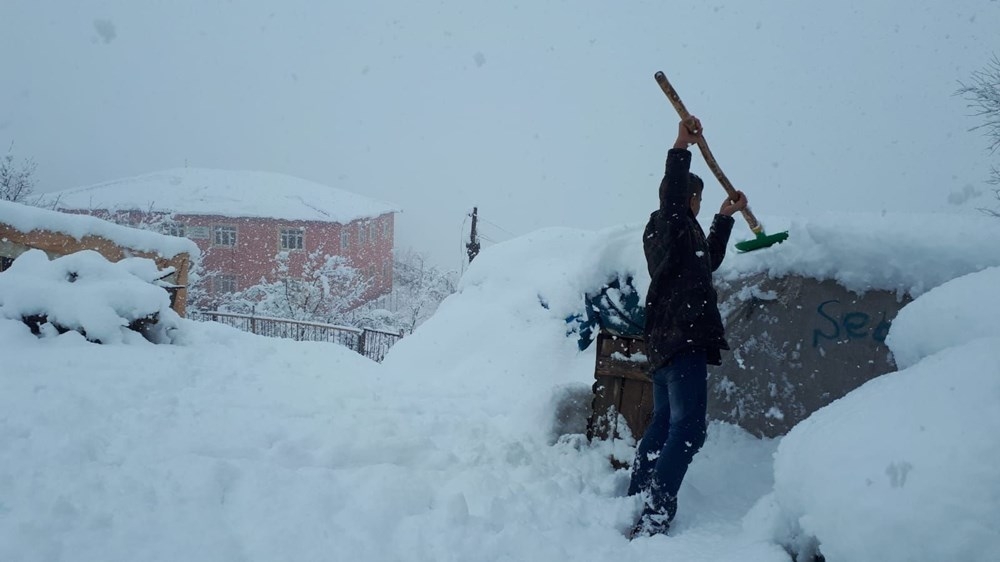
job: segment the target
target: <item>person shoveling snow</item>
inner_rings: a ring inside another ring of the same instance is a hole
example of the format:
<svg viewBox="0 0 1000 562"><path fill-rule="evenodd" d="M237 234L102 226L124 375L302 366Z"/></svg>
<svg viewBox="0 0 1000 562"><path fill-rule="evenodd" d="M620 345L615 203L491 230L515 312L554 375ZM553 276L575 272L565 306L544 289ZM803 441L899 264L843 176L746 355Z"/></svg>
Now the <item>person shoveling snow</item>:
<svg viewBox="0 0 1000 562"><path fill-rule="evenodd" d="M706 438L707 364L721 364L721 350L728 349L711 274L722 264L734 220L731 215L747 207L746 195L737 191L735 199L727 196L714 220L707 239L697 220L704 185L701 179L689 171L691 154L687 147L697 143L703 127L697 118L690 117L679 124L676 142L668 154L665 174L659 189L660 205L651 215L642 238L651 281L646 300L645 338L649 355L654 401L653 418L637 449L628 495L645 494L644 511L630 533L631 537L666 533L677 511L677 494L689 464Z"/></svg>

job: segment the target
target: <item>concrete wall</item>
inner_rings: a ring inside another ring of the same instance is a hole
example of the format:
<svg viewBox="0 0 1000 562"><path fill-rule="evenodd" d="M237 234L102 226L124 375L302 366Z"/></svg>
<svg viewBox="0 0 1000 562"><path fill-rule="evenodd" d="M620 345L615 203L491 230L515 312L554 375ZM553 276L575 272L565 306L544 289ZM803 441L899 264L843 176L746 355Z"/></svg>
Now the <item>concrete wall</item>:
<svg viewBox="0 0 1000 562"><path fill-rule="evenodd" d="M884 291L869 291L862 296L848 291L833 281L819 281L798 277L771 279L762 274L719 287L720 304L732 353L723 355L723 366L709 368L709 418L736 423L756 435L772 437L783 434L810 414L877 376L895 370L893 359L884 341L893 318L910 297Z"/></svg>

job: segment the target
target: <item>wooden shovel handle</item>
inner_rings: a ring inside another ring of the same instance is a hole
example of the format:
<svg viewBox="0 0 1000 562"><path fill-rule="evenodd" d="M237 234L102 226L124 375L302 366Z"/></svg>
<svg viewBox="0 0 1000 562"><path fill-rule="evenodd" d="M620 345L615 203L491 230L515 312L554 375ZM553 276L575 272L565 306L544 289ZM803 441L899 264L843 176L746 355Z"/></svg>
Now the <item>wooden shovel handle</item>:
<svg viewBox="0 0 1000 562"><path fill-rule="evenodd" d="M737 198L737 192L735 188L720 168L703 135L699 135L697 144L705 160L707 165L731 198ZM662 71L657 71L654 76L657 82L678 113L682 120L687 120L691 115L684 105L678 94ZM756 234L762 232L762 228L748 206L741 211L752 232Z"/></svg>

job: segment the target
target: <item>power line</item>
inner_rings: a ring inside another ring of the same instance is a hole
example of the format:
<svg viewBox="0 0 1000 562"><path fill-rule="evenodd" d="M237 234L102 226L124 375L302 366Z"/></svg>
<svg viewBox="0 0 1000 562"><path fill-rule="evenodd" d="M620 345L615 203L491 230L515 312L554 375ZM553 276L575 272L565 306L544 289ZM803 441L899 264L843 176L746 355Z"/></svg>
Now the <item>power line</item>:
<svg viewBox="0 0 1000 562"><path fill-rule="evenodd" d="M466 261L465 232L465 228L468 221L470 215L466 214L463 219L462 224L460 228L459 241L459 253L461 257L460 260L462 265L460 269L461 272L465 272L464 271Z"/></svg>
<svg viewBox="0 0 1000 562"><path fill-rule="evenodd" d="M503 232L498 233L500 234L494 235L498 238L502 240L509 240L514 237L510 236ZM484 230L481 224L479 232L481 238L484 232L492 232L492 227L488 228L489 229Z"/></svg>
<svg viewBox="0 0 1000 562"><path fill-rule="evenodd" d="M516 237L517 235L504 228L493 222L483 218L479 217L480 221L491 225L503 231L513 237Z"/></svg>

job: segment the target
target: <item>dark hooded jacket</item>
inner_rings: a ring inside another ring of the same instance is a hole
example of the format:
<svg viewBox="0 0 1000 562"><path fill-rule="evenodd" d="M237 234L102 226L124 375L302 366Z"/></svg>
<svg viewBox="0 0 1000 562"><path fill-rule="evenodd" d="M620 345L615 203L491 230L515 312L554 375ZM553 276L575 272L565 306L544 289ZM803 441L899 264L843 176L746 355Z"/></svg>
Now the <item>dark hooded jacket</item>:
<svg viewBox="0 0 1000 562"><path fill-rule="evenodd" d="M734 221L732 217L716 214L708 238L690 209L691 189L689 185L691 152L684 149L671 149L668 154L665 175L660 186L660 208L651 214L644 233L644 249L651 280L646 299L645 335L651 370L660 368L679 352L691 348L706 350L709 364L721 364L721 349L728 349L718 305L718 298L712 282L712 274L722 263Z"/></svg>

